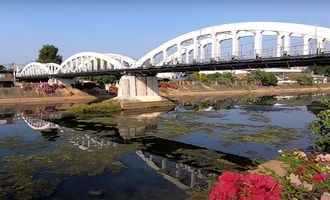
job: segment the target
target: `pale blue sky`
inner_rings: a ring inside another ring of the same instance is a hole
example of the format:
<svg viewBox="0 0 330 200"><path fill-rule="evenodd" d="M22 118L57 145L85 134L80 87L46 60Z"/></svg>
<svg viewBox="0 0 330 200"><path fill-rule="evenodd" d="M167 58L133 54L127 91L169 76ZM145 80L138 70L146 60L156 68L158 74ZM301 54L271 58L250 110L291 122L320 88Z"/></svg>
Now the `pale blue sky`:
<svg viewBox="0 0 330 200"><path fill-rule="evenodd" d="M42 45L47 43L57 45L64 58L81 51L111 52L124 54L132 57L138 58L148 51L165 41L184 33L203 27L235 22L254 21L270 21L291 22L330 27L330 1L324 0L267 0L233 1L213 0L171 0L165 1L149 0L123 0L119 1L103 0L79 0L73 1L57 0L0 0L0 63L9 63L13 62L23 64L35 60L39 49Z"/></svg>

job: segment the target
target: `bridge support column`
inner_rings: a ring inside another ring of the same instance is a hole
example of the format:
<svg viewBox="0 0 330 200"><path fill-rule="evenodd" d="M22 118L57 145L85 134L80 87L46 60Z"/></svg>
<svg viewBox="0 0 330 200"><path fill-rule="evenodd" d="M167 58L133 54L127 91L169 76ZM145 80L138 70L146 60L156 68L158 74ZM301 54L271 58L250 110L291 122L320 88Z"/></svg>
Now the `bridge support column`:
<svg viewBox="0 0 330 200"><path fill-rule="evenodd" d="M118 95L118 100L147 101L161 101L162 99L159 95L159 90L157 77L155 76L142 76L124 75L126 76L122 76L119 82Z"/></svg>

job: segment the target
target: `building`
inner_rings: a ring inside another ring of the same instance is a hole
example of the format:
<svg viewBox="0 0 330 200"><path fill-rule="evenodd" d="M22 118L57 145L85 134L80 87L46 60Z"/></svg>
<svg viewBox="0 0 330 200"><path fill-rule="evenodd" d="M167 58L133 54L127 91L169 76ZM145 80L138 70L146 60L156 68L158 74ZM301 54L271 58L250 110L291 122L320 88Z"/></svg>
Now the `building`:
<svg viewBox="0 0 330 200"><path fill-rule="evenodd" d="M14 78L15 80L13 70L0 70L0 87L13 87L14 85Z"/></svg>
<svg viewBox="0 0 330 200"><path fill-rule="evenodd" d="M315 84L325 84L329 81L327 81L327 77L322 75L312 75L314 85Z"/></svg>

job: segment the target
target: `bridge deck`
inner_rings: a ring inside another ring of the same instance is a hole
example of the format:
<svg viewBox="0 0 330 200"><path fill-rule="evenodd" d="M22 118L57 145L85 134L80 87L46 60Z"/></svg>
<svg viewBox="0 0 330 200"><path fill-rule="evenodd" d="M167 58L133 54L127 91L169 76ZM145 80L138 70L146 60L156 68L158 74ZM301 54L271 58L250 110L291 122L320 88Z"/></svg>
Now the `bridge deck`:
<svg viewBox="0 0 330 200"><path fill-rule="evenodd" d="M272 68L284 68L300 66L326 65L330 65L330 53L324 53L326 54L321 54L298 56L273 57L269 58L248 59L244 60L235 60L235 59L228 61L212 61L205 63L176 64L174 65L153 66L142 68L119 69L111 70L105 70L86 72L79 72L63 74L44 75L25 77L18 77L18 79L23 80L31 80L53 78L70 78L88 76L111 75L116 75L120 76L125 74L146 75L154 75L158 73L175 72L189 72L200 71L223 70L236 70L249 69Z"/></svg>

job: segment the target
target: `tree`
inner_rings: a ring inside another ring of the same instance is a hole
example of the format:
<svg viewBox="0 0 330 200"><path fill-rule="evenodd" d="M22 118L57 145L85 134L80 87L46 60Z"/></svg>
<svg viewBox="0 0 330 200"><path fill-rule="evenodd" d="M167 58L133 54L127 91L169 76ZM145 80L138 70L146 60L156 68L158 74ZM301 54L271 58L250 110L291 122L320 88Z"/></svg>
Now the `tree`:
<svg viewBox="0 0 330 200"><path fill-rule="evenodd" d="M274 74L274 73L262 71L260 70L255 71L252 75L253 76L255 80L260 81L263 86L276 86L278 81L275 75Z"/></svg>
<svg viewBox="0 0 330 200"><path fill-rule="evenodd" d="M0 65L0 71L6 70L6 67L2 65Z"/></svg>
<svg viewBox="0 0 330 200"><path fill-rule="evenodd" d="M61 64L62 60L62 56L58 54L58 48L53 45L46 44L48 45L42 45L44 46L40 49L38 58L38 62L43 63L54 63Z"/></svg>
<svg viewBox="0 0 330 200"><path fill-rule="evenodd" d="M310 68L313 72L314 74L321 75L330 76L330 66L311 66Z"/></svg>
<svg viewBox="0 0 330 200"><path fill-rule="evenodd" d="M313 85L313 78L309 75L304 74L299 76L296 78L296 81L299 83L297 84L304 85Z"/></svg>

